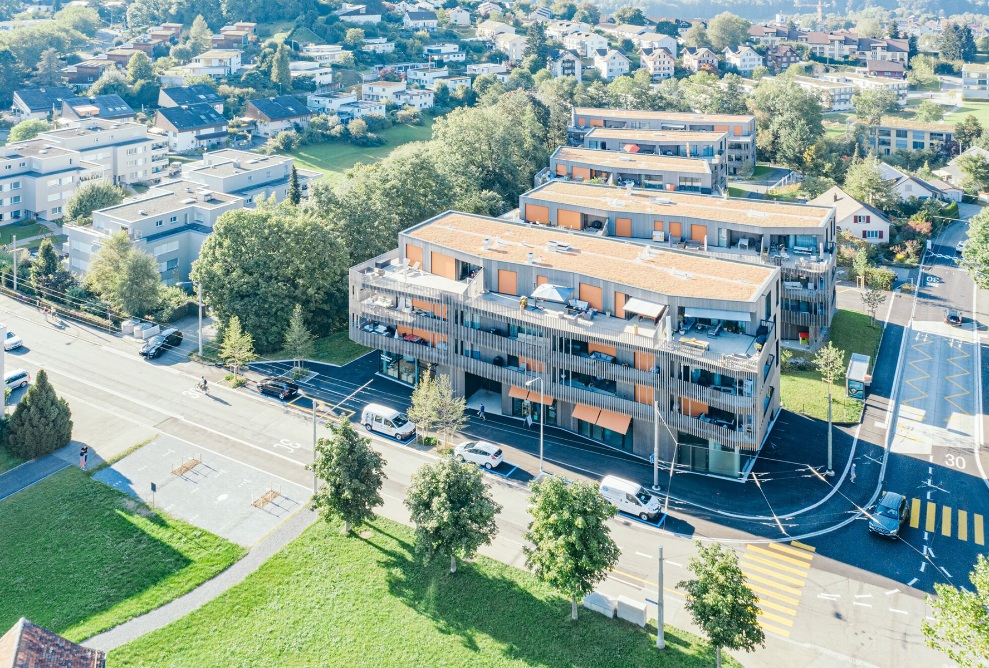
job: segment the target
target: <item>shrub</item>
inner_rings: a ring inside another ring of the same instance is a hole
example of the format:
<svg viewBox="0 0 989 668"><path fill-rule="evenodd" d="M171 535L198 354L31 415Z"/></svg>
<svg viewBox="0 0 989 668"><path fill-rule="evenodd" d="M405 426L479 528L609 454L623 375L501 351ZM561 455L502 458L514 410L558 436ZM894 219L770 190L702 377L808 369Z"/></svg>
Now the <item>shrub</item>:
<svg viewBox="0 0 989 668"><path fill-rule="evenodd" d="M232 388L238 388L244 386L247 382L246 378L239 376L235 376L232 374L228 374L224 376L224 380L228 382Z"/></svg>
<svg viewBox="0 0 989 668"><path fill-rule="evenodd" d="M367 147L374 147L383 145L387 142L383 138L376 134L370 132L360 137L356 137L352 138L351 143L356 146Z"/></svg>
<svg viewBox="0 0 989 668"><path fill-rule="evenodd" d="M7 439L9 451L16 456L25 459L32 459L49 454L70 443L73 426L70 409L66 401L58 396L49 382L46 372L42 369L38 373L34 383L17 406L9 421Z"/></svg>
<svg viewBox="0 0 989 668"><path fill-rule="evenodd" d="M870 267L866 272L866 281L869 287L884 290L890 290L896 277L896 273L893 270L886 267Z"/></svg>

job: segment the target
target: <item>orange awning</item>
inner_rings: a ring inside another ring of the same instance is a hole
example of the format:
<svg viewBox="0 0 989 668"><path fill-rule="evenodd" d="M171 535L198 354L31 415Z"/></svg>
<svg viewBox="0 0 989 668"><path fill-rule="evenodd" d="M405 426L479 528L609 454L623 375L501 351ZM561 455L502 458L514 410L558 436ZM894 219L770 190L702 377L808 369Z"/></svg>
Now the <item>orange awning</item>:
<svg viewBox="0 0 989 668"><path fill-rule="evenodd" d="M542 403L546 405L550 405L554 402L554 398L549 395L542 394L538 391L530 391L528 398L530 402L537 403Z"/></svg>
<svg viewBox="0 0 989 668"><path fill-rule="evenodd" d="M572 416L576 419L595 424L602 410L588 405L577 403L574 408Z"/></svg>
<svg viewBox="0 0 989 668"><path fill-rule="evenodd" d="M517 399L525 400L529 398L529 391L523 388L513 386L510 388L509 397Z"/></svg>
<svg viewBox="0 0 989 668"><path fill-rule="evenodd" d="M638 153L640 149L637 144L627 144L622 147L624 152L631 153Z"/></svg>
<svg viewBox="0 0 989 668"><path fill-rule="evenodd" d="M628 416L615 412L606 410L602 410L596 422L597 426L622 434L626 434L629 428L632 419Z"/></svg>

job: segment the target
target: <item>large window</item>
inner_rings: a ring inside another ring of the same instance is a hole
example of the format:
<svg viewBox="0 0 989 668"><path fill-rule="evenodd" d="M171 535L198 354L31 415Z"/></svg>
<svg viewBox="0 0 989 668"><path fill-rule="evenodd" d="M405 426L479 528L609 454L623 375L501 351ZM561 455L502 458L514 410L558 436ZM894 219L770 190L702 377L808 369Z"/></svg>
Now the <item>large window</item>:
<svg viewBox="0 0 989 668"><path fill-rule="evenodd" d="M630 427L625 435L618 432L603 428L595 424L577 419L578 433L592 440L603 443L612 447L631 452L633 445L633 431Z"/></svg>

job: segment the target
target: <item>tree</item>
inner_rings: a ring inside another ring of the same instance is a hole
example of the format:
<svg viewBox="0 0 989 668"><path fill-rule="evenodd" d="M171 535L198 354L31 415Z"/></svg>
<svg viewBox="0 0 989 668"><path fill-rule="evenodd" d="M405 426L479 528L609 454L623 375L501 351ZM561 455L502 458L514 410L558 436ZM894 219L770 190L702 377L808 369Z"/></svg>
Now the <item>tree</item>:
<svg viewBox="0 0 989 668"><path fill-rule="evenodd" d="M756 67L752 70L751 77L753 81L758 81L768 76L769 76L770 72L768 68L761 65Z"/></svg>
<svg viewBox="0 0 989 668"><path fill-rule="evenodd" d="M961 60L969 63L975 59L976 47L972 31L967 25L962 26L952 23L944 28L937 43L937 47L941 59L947 61Z"/></svg>
<svg viewBox="0 0 989 668"><path fill-rule="evenodd" d="M927 645L948 655L955 663L966 668L976 668L989 664L989 559L983 554L979 554L974 568L969 577L975 591L939 583L934 585L936 596L927 599L932 611L932 616L923 622L922 627Z"/></svg>
<svg viewBox="0 0 989 668"><path fill-rule="evenodd" d="M858 21L855 27L855 31L858 36L865 38L876 39L882 37L883 31L881 24L876 18L863 18Z"/></svg>
<svg viewBox="0 0 989 668"><path fill-rule="evenodd" d="M450 555L450 573L456 573L457 557L470 560L482 545L490 544L497 531L496 517L502 507L493 500L478 468L472 465L462 464L451 459L443 459L435 464L423 466L414 473L406 495L405 504L415 525L416 550L428 560L438 553Z"/></svg>
<svg viewBox="0 0 989 668"><path fill-rule="evenodd" d="M666 35L678 39L680 35L679 32L679 27L675 21L667 20L663 19L656 22L655 27L655 33Z"/></svg>
<svg viewBox="0 0 989 668"><path fill-rule="evenodd" d="M235 380L241 366L249 363L257 358L254 348L254 342L250 333L243 330L238 316L232 316L224 329L219 354L226 364L232 366Z"/></svg>
<svg viewBox="0 0 989 668"><path fill-rule="evenodd" d="M50 237L46 237L41 243L36 258L30 263L31 281L35 288L41 290L53 287L51 284L56 276L60 275L63 271L61 264ZM45 297L52 298L49 292Z"/></svg>
<svg viewBox="0 0 989 668"><path fill-rule="evenodd" d="M629 5L618 8L614 15L614 19L617 24L637 25L641 26L646 24L645 16L640 8Z"/></svg>
<svg viewBox="0 0 989 668"><path fill-rule="evenodd" d="M290 50L288 46L283 43L277 49L272 66L271 73L271 80L283 90L291 90Z"/></svg>
<svg viewBox="0 0 989 668"><path fill-rule="evenodd" d="M763 159L782 163L796 169L803 167L803 155L807 149L815 144L824 133L822 108L819 98L813 93L802 89L789 77L778 77L772 80L762 80L757 86L748 103L757 123L757 147Z"/></svg>
<svg viewBox="0 0 989 668"><path fill-rule="evenodd" d="M197 15L192 24L189 34L187 45L190 49L194 57L211 49L212 45L212 32L202 15Z"/></svg>
<svg viewBox="0 0 989 668"><path fill-rule="evenodd" d="M957 166L964 175L963 188L980 192L989 189L989 161L980 153L966 153L957 158Z"/></svg>
<svg viewBox="0 0 989 668"><path fill-rule="evenodd" d="M150 58L144 52L137 52L131 56L128 62L127 69L129 81L133 84L143 81L151 81L155 79L154 67Z"/></svg>
<svg viewBox="0 0 989 668"><path fill-rule="evenodd" d="M34 81L41 86L46 86L61 85L64 81L62 70L64 64L55 48L50 48L41 53L41 57L37 65Z"/></svg>
<svg viewBox="0 0 989 668"><path fill-rule="evenodd" d="M594 26L600 23L600 11L594 3L588 2L584 2L579 5L573 19L573 21L587 23Z"/></svg>
<svg viewBox="0 0 989 668"><path fill-rule="evenodd" d="M677 588L686 591L686 607L694 621L703 631L716 650L716 666L721 667L721 649L753 651L757 646L765 646L765 635L758 622L758 599L747 584L739 565L737 554L729 548L724 548L720 543L703 543L697 541L698 554L690 559L688 567L695 577L678 583Z"/></svg>
<svg viewBox="0 0 989 668"><path fill-rule="evenodd" d="M963 249L962 264L970 274L977 285L982 289L989 289L989 211L984 210L971 219L969 224L968 237Z"/></svg>
<svg viewBox="0 0 989 668"><path fill-rule="evenodd" d="M116 94L124 98L128 97L130 93L130 89L128 81L125 75L121 71L114 68L107 68L103 73L87 90L87 94L91 96Z"/></svg>
<svg viewBox="0 0 989 668"><path fill-rule="evenodd" d="M546 66L547 57L549 52L545 30L545 24L540 21L533 21L526 30L526 42L523 54L524 57L532 57L533 59L529 64L528 70L531 74L542 69Z"/></svg>
<svg viewBox="0 0 989 668"><path fill-rule="evenodd" d="M873 144L878 144L878 126L881 122L884 115L894 110L897 105L897 95L891 88L882 87L869 89L859 89L852 95L852 101L857 118L874 128L876 139Z"/></svg>
<svg viewBox="0 0 989 668"><path fill-rule="evenodd" d="M285 335L284 350L291 358L295 366L300 366L303 361L311 357L314 350L313 337L306 327L303 310L300 304L296 304L294 309Z"/></svg>
<svg viewBox="0 0 989 668"><path fill-rule="evenodd" d="M301 202L302 196L302 192L297 170L293 163L290 174L290 179L287 197L288 201L293 205L297 205Z"/></svg>
<svg viewBox="0 0 989 668"><path fill-rule="evenodd" d="M358 527L374 518L373 509L383 503L380 491L385 478L384 467L386 463L382 456L370 447L370 439L359 435L348 418L335 425L330 425L331 439L319 438L316 444L315 462L308 467L322 483L311 500L311 510L318 510L326 521L338 515L344 522L342 534L349 534L352 526Z"/></svg>
<svg viewBox="0 0 989 668"><path fill-rule="evenodd" d="M972 146L983 134L983 127L976 116L969 114L960 122L956 124L955 132L954 136L959 145L960 150L964 150Z"/></svg>
<svg viewBox="0 0 989 668"><path fill-rule="evenodd" d="M363 29L359 28L351 28L346 31L344 43L353 48L358 48L362 46L365 39L365 33Z"/></svg>
<svg viewBox="0 0 989 668"><path fill-rule="evenodd" d="M178 44L172 46L169 51L169 56L182 64L186 63L192 59L195 55L188 44Z"/></svg>
<svg viewBox="0 0 989 668"><path fill-rule="evenodd" d="M886 294L882 290L870 287L862 294L862 299L865 307L870 316L872 325L875 326L876 322L876 314L878 310L886 300Z"/></svg>
<svg viewBox="0 0 989 668"><path fill-rule="evenodd" d="M814 364L822 379L828 386L828 475L832 475L832 408L833 384L843 377L845 370L844 355L843 351L835 347L833 342L829 341L827 346L820 348L813 359Z"/></svg>
<svg viewBox="0 0 989 668"><path fill-rule="evenodd" d="M720 54L727 48L734 49L749 39L748 31L751 26L750 22L729 12L724 12L717 15L710 20L707 27L707 35L715 52Z"/></svg>
<svg viewBox="0 0 989 668"><path fill-rule="evenodd" d="M923 100L917 107L915 111L915 119L924 122L938 122L942 120L945 114L944 108L940 105L930 100Z"/></svg>
<svg viewBox="0 0 989 668"><path fill-rule="evenodd" d="M411 396L410 406L407 412L408 419L415 425L419 439L423 441L428 438L431 429L438 419L438 414L436 386L436 380L429 368L426 373L422 374L419 382L414 389Z"/></svg>
<svg viewBox="0 0 989 668"><path fill-rule="evenodd" d="M348 135L353 139L360 139L368 135L368 126L367 122L360 118L356 118L348 122L347 127Z"/></svg>
<svg viewBox="0 0 989 668"><path fill-rule="evenodd" d="M32 459L49 454L67 445L71 439L73 424L71 418L71 411L66 401L57 395L49 381L46 371L42 368L36 376L34 385L30 386L25 395L17 405L5 428L8 450L12 455L25 459Z"/></svg>
<svg viewBox="0 0 989 668"><path fill-rule="evenodd" d="M848 169L845 180L844 190L854 198L885 210L891 209L896 205L897 196L892 188L892 181L883 180L880 169L880 162L873 154L854 164Z"/></svg>
<svg viewBox="0 0 989 668"><path fill-rule="evenodd" d="M687 47L711 47L711 41L704 26L698 22L691 26L683 37L683 44Z"/></svg>
<svg viewBox="0 0 989 668"><path fill-rule="evenodd" d="M56 25L61 28L77 31L87 37L94 37L102 22L97 11L91 7L71 5L57 12L54 17Z"/></svg>
<svg viewBox="0 0 989 668"><path fill-rule="evenodd" d="M929 86L934 84L938 84L939 81L934 69L937 64L936 58L926 55L917 55L910 59L909 64L909 70L907 74L908 81L911 85L918 86Z"/></svg>
<svg viewBox="0 0 989 668"><path fill-rule="evenodd" d="M29 119L18 123L11 128L8 137L8 142L22 141L32 139L42 132L49 130L49 125L46 121L38 119Z"/></svg>
<svg viewBox="0 0 989 668"><path fill-rule="evenodd" d="M129 315L144 316L155 311L161 302L162 283L155 259L149 254L135 248L126 231L121 230L108 238L93 257L85 279L86 287L116 309Z"/></svg>
<svg viewBox="0 0 989 668"><path fill-rule="evenodd" d="M444 374L439 376L435 383L435 396L436 418L435 423L437 428L444 436L444 444L448 443L451 436L462 428L466 422L465 410L466 406L466 398L456 396L449 376Z"/></svg>
<svg viewBox="0 0 989 668"><path fill-rule="evenodd" d="M617 563L621 552L611 536L608 522L617 512L616 507L602 498L594 485L582 482L568 484L559 478L548 478L533 485L529 511L533 518L522 538L533 545L523 547L527 564L539 579L548 584L565 596L571 603L572 620L578 620L578 601L593 590L595 584L605 579L609 570Z"/></svg>
<svg viewBox="0 0 989 668"><path fill-rule="evenodd" d="M860 278L865 281L870 266L867 249L863 247L858 249L853 258L852 263L852 272L856 278Z"/></svg>
<svg viewBox="0 0 989 668"><path fill-rule="evenodd" d="M64 210L65 216L70 219L81 223L90 218L94 211L119 204L124 200L126 193L122 188L104 180L86 182L76 190L66 203Z"/></svg>

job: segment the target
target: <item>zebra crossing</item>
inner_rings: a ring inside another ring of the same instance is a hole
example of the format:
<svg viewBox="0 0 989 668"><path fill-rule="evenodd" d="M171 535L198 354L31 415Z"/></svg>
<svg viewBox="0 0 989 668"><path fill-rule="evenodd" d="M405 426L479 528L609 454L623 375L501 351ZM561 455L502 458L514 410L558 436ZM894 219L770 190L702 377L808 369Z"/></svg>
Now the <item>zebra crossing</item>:
<svg viewBox="0 0 989 668"><path fill-rule="evenodd" d="M740 566L749 586L759 599L759 624L765 631L789 638L793 626L815 550L812 546L793 541L789 544L778 543L760 544L748 544L740 557Z"/></svg>
<svg viewBox="0 0 989 668"><path fill-rule="evenodd" d="M916 498L912 498L910 507L909 526L914 529L922 528L925 532L936 533L946 537L952 537L965 542L971 540L977 545L984 546L986 525L984 515Z"/></svg>

